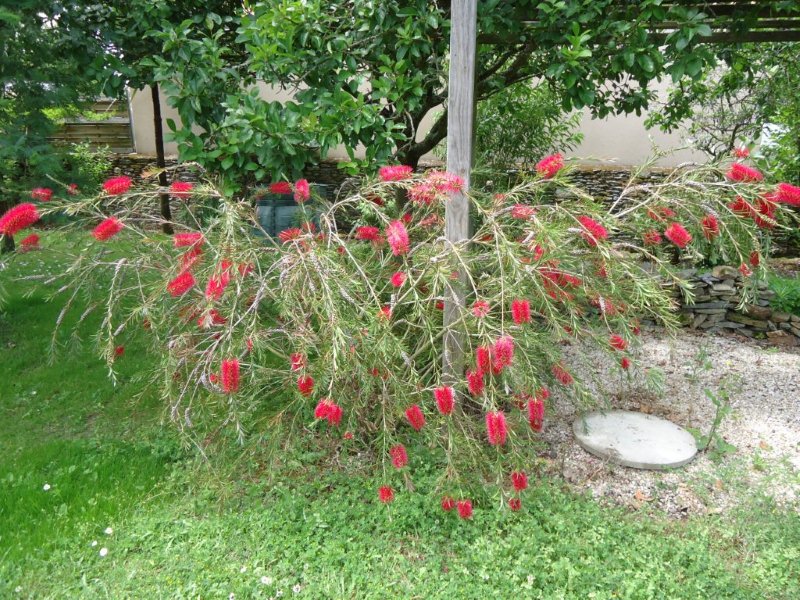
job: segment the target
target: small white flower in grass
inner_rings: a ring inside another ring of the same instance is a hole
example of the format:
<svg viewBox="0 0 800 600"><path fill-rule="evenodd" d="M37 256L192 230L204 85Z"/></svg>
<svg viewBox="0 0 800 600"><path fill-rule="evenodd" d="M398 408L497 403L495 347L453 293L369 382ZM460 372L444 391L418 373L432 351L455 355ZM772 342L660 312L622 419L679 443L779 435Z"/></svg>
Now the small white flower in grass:
<svg viewBox="0 0 800 600"><path fill-rule="evenodd" d="M98 543L96 540L93 540L91 543L91 547L96 547Z"/></svg>
<svg viewBox="0 0 800 600"><path fill-rule="evenodd" d="M247 571L247 567L246 566L242 566L240 569L240 573L245 573Z"/></svg>
<svg viewBox="0 0 800 600"><path fill-rule="evenodd" d="M302 590L302 586L299 584L295 584L297 585L293 586L292 590L294 594L298 594Z"/></svg>
<svg viewBox="0 0 800 600"><path fill-rule="evenodd" d="M23 588L21 586L17 586L14 591L16 592L14 593L21 593Z"/></svg>
<svg viewBox="0 0 800 600"><path fill-rule="evenodd" d="M108 553L109 552L108 548L104 547L100 549L99 553L100 557L105 557Z"/></svg>
<svg viewBox="0 0 800 600"><path fill-rule="evenodd" d="M49 483L45 483L43 486L43 490L45 491L49 491L51 488L50 484Z"/></svg>
<svg viewBox="0 0 800 600"><path fill-rule="evenodd" d="M229 600L235 600L235 595L232 591L229 595Z"/></svg>
<svg viewBox="0 0 800 600"><path fill-rule="evenodd" d="M113 528L111 527L107 527L104 531L105 534L108 535L112 535L113 533Z"/></svg>
<svg viewBox="0 0 800 600"><path fill-rule="evenodd" d="M282 597L283 595L283 591L281 590L277 590L275 596L277 598Z"/></svg>
<svg viewBox="0 0 800 600"><path fill-rule="evenodd" d="M274 580L270 577L266 576L262 576L260 580L260 582L264 585L272 585L273 581Z"/></svg>

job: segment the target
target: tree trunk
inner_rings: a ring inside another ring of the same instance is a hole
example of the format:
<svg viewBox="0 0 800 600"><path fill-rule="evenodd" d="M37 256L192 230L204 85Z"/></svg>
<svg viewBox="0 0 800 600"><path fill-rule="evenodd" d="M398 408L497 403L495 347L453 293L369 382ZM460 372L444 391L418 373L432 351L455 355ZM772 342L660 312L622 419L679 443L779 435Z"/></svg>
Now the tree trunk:
<svg viewBox="0 0 800 600"><path fill-rule="evenodd" d="M168 183L165 168L165 156L163 138L163 131L160 98L158 85L154 83L151 86L151 91L154 119L154 134L156 150L156 162L157 166L160 170L158 178L159 184L162 188L166 188ZM174 231L171 223L172 219L169 194L163 192L160 196L160 214L163 220L162 229L165 234L172 234Z"/></svg>

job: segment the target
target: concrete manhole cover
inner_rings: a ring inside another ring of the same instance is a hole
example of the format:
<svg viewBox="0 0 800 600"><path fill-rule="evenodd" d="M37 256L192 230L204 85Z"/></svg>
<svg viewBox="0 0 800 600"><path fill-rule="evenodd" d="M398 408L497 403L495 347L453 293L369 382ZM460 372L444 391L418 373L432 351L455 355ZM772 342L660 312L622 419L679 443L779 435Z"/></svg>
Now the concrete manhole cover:
<svg viewBox="0 0 800 600"><path fill-rule="evenodd" d="M573 422L573 431L580 445L590 453L619 465L642 469L664 469L680 467L690 462L698 452L694 437L684 429L673 423L661 418L636 412L616 411L592 412L580 416Z"/></svg>

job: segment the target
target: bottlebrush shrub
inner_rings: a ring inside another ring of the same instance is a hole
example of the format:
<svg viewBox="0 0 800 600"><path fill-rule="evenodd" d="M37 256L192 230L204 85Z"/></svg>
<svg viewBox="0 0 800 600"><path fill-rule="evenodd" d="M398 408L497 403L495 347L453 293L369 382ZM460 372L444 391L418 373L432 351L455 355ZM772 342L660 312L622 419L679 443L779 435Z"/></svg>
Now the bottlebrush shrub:
<svg viewBox="0 0 800 600"><path fill-rule="evenodd" d="M718 165L678 170L663 182L649 186L629 185L613 205L604 207L569 182L569 167L544 173L503 194L470 196L475 231L468 241L452 243L444 237L444 211L451 194L461 186L459 179L443 173L415 174L402 168L333 203L305 198L306 186L299 187L301 221L274 241L258 235L253 206L221 197L209 186L197 187L185 201L190 215L192 199L217 198L214 218L177 224L174 238L158 233L154 196L102 193L93 199L48 202L40 210L84 215L92 227L112 216L125 226L116 237L100 242L85 231L86 245L67 274L73 287L106 285L108 300L100 333L110 370L115 368L113 354L131 329L144 329L162 360L164 393L172 419L187 434L207 444L225 425L241 436L254 433L281 444L317 436L332 446L354 444L374 457L382 486L403 496L425 446L441 456L442 479L434 494L466 506L481 506L478 482L491 474L507 499L514 496L510 473L521 471L523 451L536 443L547 426L547 405L558 394L575 402L592 403L577 371L560 354L561 343L579 339L600 345L623 375L635 371L635 336L642 316L674 326L676 318L667 282L692 293L671 263L676 256L698 261L712 248L732 264L750 264L752 286L764 267L749 260L752 252L760 253L771 228L778 226L780 200L763 181L732 181ZM442 368L443 305L465 296L453 327L463 335L464 361L450 379Z"/></svg>

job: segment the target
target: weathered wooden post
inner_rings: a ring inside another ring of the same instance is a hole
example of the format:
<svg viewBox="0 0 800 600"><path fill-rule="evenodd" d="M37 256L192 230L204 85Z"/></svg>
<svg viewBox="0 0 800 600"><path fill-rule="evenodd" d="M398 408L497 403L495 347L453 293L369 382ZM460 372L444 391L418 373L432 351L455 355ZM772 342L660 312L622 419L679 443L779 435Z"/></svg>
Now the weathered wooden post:
<svg viewBox="0 0 800 600"><path fill-rule="evenodd" d="M451 4L450 64L447 108L448 116L447 155L447 170L462 177L465 183L463 191L453 194L446 207L445 222L445 235L449 242L456 243L469 238L469 205L466 193L469 188L472 159L474 108L474 89L477 25L477 0L459 0ZM444 318L444 342L443 371L445 380L451 383L461 378L464 361L464 336L456 325L464 303L464 292L466 284L466 274L459 271L459 280L452 285L455 298L449 297L445 299Z"/></svg>

